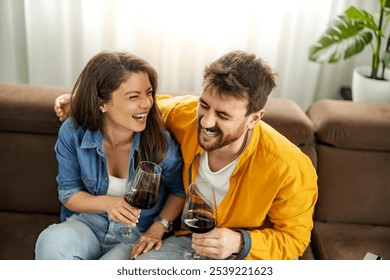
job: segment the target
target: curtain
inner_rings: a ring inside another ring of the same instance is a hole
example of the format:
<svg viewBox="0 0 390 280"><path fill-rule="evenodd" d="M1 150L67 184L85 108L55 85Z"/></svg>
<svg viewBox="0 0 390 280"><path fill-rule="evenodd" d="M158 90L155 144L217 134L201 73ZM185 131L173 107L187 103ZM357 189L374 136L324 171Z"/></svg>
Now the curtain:
<svg viewBox="0 0 390 280"><path fill-rule="evenodd" d="M39 84L72 87L84 66L91 57L102 50L122 50L131 52L149 61L159 73L159 92L182 92L199 93L201 89L203 72L205 66L228 51L240 49L253 53L262 58L278 72L277 85L271 96L292 99L304 110L315 100L327 98L340 99L339 90L341 86L350 85L353 67L358 64L369 64L370 56L369 50L365 50L363 54L349 60L333 65L320 65L308 61L308 48L315 42L331 20L352 4L372 11L377 5L376 1L354 0L325 0L321 1L305 0L242 0L238 1L222 0L164 0L123 1L101 0L0 0L0 82Z"/></svg>

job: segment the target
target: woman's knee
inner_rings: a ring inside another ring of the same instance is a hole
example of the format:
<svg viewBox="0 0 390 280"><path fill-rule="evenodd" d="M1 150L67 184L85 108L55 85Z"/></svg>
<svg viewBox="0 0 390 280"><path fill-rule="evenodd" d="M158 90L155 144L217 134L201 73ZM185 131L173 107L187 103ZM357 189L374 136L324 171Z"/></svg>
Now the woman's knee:
<svg viewBox="0 0 390 280"><path fill-rule="evenodd" d="M74 259L97 258L99 257L98 252L100 249L100 244L91 230L86 225L79 222L67 222L59 224L54 224L42 231L37 240L35 250L35 259Z"/></svg>
<svg viewBox="0 0 390 280"><path fill-rule="evenodd" d="M57 247L63 243L59 241L62 240L61 236L60 231L57 224L53 224L40 233L36 242L35 249L35 258L39 260L46 259L59 259L59 257L55 255L62 251Z"/></svg>

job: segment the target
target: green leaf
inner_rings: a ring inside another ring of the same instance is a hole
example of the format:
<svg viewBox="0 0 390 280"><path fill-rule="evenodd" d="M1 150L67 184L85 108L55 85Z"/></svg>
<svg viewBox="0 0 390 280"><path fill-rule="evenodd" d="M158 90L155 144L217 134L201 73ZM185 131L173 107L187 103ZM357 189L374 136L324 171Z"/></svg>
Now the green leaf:
<svg viewBox="0 0 390 280"><path fill-rule="evenodd" d="M390 9L390 0L381 0L384 8Z"/></svg>
<svg viewBox="0 0 390 280"><path fill-rule="evenodd" d="M349 20L358 22L356 23L358 24L362 24L367 28L373 30L374 32L379 31L379 29L375 21L375 20L371 14L363 10L358 9L353 6L352 6L346 10L345 13Z"/></svg>
<svg viewBox="0 0 390 280"><path fill-rule="evenodd" d="M365 46L371 42L373 36L370 31L364 31L364 26L357 21L351 20L346 16L342 15L337 18L326 30L324 34L320 38L317 43L310 47L309 52L309 60L312 61L321 63L326 62L331 63L335 63L343 59L346 59L361 52L365 47Z"/></svg>

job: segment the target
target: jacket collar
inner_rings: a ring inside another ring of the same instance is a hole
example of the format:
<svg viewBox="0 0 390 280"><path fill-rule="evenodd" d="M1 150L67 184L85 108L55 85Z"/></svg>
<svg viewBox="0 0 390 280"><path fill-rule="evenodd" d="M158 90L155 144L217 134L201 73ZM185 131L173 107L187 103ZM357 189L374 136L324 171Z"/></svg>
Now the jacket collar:
<svg viewBox="0 0 390 280"><path fill-rule="evenodd" d="M252 129L251 136L249 142L245 148L242 152L238 159L238 165L240 165L244 162L251 158L252 154L256 151L255 150L259 148L260 139L261 131L261 123L259 123ZM233 174L235 173L234 171Z"/></svg>

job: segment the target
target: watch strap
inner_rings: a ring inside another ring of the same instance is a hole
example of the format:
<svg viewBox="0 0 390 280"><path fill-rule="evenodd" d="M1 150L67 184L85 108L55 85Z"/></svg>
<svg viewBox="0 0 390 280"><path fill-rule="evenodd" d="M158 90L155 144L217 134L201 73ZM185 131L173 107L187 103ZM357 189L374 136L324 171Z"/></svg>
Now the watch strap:
<svg viewBox="0 0 390 280"><path fill-rule="evenodd" d="M154 222L158 222L162 224L164 226L165 232L170 232L172 230L173 224L173 223L164 218L160 216L157 216L154 220Z"/></svg>

